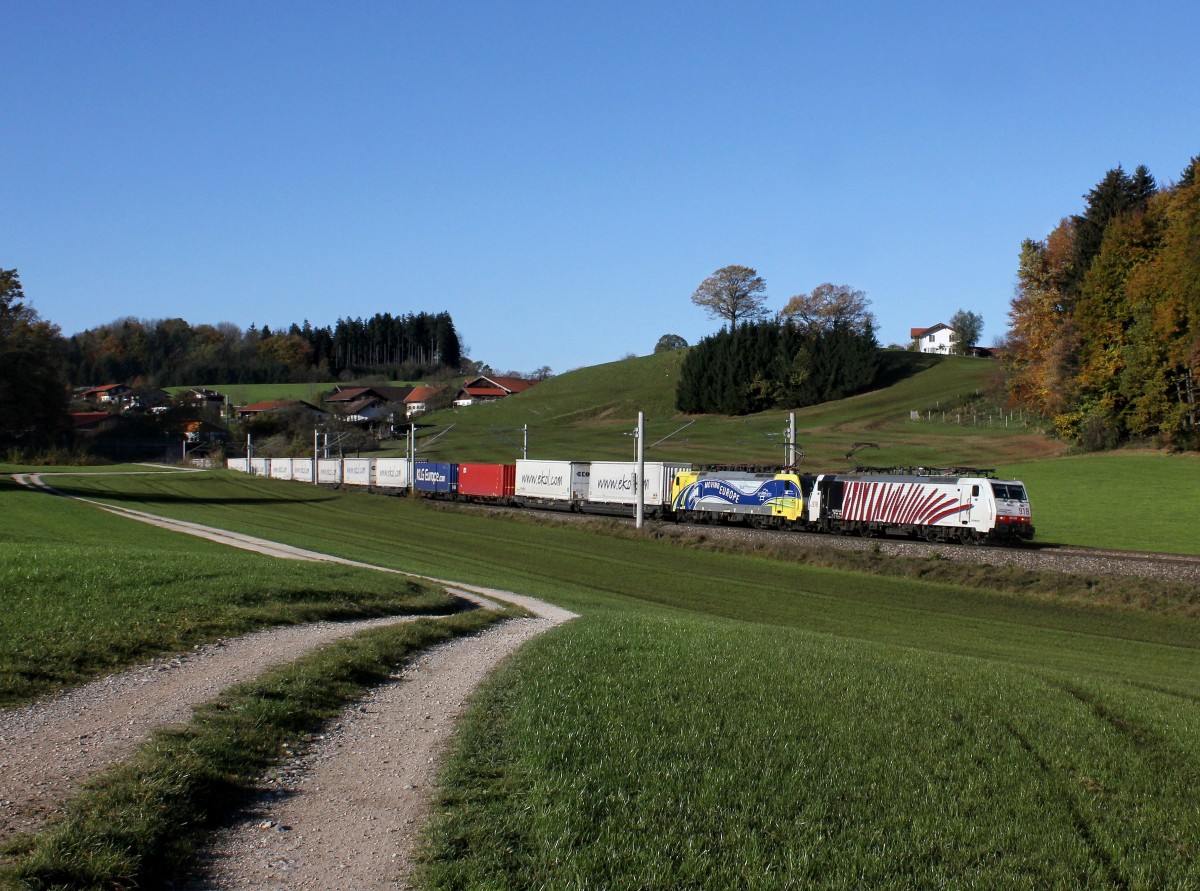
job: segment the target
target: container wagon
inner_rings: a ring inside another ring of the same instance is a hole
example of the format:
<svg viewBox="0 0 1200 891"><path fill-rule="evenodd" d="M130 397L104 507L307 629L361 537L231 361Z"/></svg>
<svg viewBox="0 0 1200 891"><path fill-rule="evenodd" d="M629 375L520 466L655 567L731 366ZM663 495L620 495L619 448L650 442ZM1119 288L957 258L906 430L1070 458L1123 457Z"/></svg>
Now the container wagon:
<svg viewBox="0 0 1200 891"><path fill-rule="evenodd" d="M637 462L598 461L590 462L586 500L586 509L590 511L630 515L636 504L637 496L634 481L637 471ZM643 462L643 503L648 516L662 515L665 507L670 507L673 479L677 474L691 470L691 464L658 462Z"/></svg>
<svg viewBox="0 0 1200 891"><path fill-rule="evenodd" d="M376 458L344 458L342 462L342 482L347 485L354 485L368 487L374 482L374 470Z"/></svg>
<svg viewBox="0 0 1200 891"><path fill-rule="evenodd" d="M411 481L409 460L405 458L379 458L375 460L374 477L374 484L380 488L393 489L408 489Z"/></svg>
<svg viewBox="0 0 1200 891"><path fill-rule="evenodd" d="M317 479L319 483L326 484L339 484L342 480L342 463L341 459L333 459L324 458L318 459L317 466Z"/></svg>
<svg viewBox="0 0 1200 891"><path fill-rule="evenodd" d="M453 463L437 462L423 462L419 461L415 464L413 476L413 489L424 494L450 498L458 492L458 465Z"/></svg>
<svg viewBox="0 0 1200 891"><path fill-rule="evenodd" d="M509 464L495 464L463 463L458 466L458 492L461 497L480 500L504 503L512 499L515 493L516 477L516 466Z"/></svg>
<svg viewBox="0 0 1200 891"><path fill-rule="evenodd" d="M590 463L550 460L517 459L515 467L516 475L514 501L522 505L564 510L580 510L586 501Z"/></svg>

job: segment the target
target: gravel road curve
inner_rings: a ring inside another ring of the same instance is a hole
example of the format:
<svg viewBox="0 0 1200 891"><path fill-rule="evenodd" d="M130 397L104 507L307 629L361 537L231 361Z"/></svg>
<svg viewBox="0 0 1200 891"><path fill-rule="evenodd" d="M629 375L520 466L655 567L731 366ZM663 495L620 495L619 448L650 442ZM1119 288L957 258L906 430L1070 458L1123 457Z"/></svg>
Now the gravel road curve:
<svg viewBox="0 0 1200 891"><path fill-rule="evenodd" d="M354 706L301 757L270 775L245 819L227 829L206 856L192 888L396 888L409 870L407 858L428 803L431 782L455 719L478 684L496 665L529 639L577 616L534 598L417 575L445 586L451 594L490 609L503 601L523 607L534 617L508 620L481 633L434 647ZM75 786L89 775L122 759L156 728L188 720L193 706L214 697L225 687L255 677L271 666L289 661L322 644L374 626L420 617L390 617L356 622L288 626L215 643L177 657L158 660L23 707L0 711L0 839L34 829L61 807ZM134 510L90 502L97 507L135 520L286 559L323 560L402 574L394 570ZM17 480L24 485L58 494L32 473Z"/></svg>
<svg viewBox="0 0 1200 891"><path fill-rule="evenodd" d="M61 810L64 801L79 782L94 773L123 759L156 728L188 721L193 707L216 696L223 688L252 679L270 667L295 660L309 650L371 627L411 620L417 617L391 617L353 622L324 622L277 628L210 644L177 657L161 659L72 689L50 699L0 712L0 841L16 833L34 830L46 817Z"/></svg>
<svg viewBox="0 0 1200 891"><path fill-rule="evenodd" d="M473 637L455 640L428 651L401 673L347 710L328 732L319 736L308 753L265 779L255 800L236 823L221 832L187 888L191 891L244 888L297 891L406 888L414 842L428 812L430 790L455 721L474 689L500 661L534 636L572 617L560 609L538 618L511 620Z"/></svg>

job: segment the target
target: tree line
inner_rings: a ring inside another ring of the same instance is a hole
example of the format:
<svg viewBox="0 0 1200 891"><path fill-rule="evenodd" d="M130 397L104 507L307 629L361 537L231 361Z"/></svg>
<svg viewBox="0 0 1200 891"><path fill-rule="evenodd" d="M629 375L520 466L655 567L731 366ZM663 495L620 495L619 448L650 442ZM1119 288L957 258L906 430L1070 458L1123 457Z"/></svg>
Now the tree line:
<svg viewBox="0 0 1200 891"><path fill-rule="evenodd" d="M1130 174L1120 166L1110 171L1086 196L1084 213L1065 217L1043 240L1027 239L1021 244L1016 291L1009 310L1010 329L1005 350L1010 398L1016 404L1051 418L1058 434L1089 448L1109 448L1134 439L1192 449L1200 445L1198 432L1200 356L1200 156L1195 157L1176 183L1161 188L1143 165Z"/></svg>
<svg viewBox="0 0 1200 891"><path fill-rule="evenodd" d="M457 370L463 358L461 344L450 313L422 313L401 315L377 314L368 319L339 319L334 326L314 327L307 321L274 330L252 324L246 331L230 323L192 325L183 319L145 320L126 318L71 336L66 346L68 376L75 385L134 381L151 386L328 381L368 374L400 378L418 378L444 367Z"/></svg>

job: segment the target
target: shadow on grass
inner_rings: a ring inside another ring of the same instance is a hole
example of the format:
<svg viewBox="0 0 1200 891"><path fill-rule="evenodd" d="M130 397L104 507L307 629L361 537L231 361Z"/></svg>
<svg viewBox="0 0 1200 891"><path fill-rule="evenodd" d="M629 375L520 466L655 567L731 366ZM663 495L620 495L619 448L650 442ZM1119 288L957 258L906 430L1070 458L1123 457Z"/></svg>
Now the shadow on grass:
<svg viewBox="0 0 1200 891"><path fill-rule="evenodd" d="M129 502L133 503L245 505L278 504L282 501L302 504L335 501L337 496L315 493L310 497L297 498L289 497L285 499L263 496L200 496L190 493L185 494L147 493L137 494L129 493L99 492L94 490L77 488L54 481L52 485L56 493L66 496L91 500L102 500L108 502Z"/></svg>
<svg viewBox="0 0 1200 891"><path fill-rule="evenodd" d="M939 355L904 351L884 350L879 353L880 362L878 375L871 386L872 390L885 389L932 367L943 359Z"/></svg>

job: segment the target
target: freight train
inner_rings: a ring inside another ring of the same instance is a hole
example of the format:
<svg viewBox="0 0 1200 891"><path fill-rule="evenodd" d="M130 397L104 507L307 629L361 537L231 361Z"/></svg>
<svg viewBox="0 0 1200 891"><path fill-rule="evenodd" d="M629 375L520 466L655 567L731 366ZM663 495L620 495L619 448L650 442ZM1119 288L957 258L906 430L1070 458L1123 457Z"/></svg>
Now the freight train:
<svg viewBox="0 0 1200 891"><path fill-rule="evenodd" d="M750 469L698 469L687 463L645 462L642 485L645 516L690 523L738 523L763 528L873 536L896 534L933 541L971 543L987 542L1018 543L1034 537L1029 499L1022 481L996 479L985 471L930 471L920 468L899 472L858 472L842 474L803 474L789 470L764 472ZM411 492L425 497L630 516L636 503L636 466L633 462L520 460L513 464L425 462L396 458L318 459L308 459L228 459L228 468L277 479L368 488L396 494Z"/></svg>

